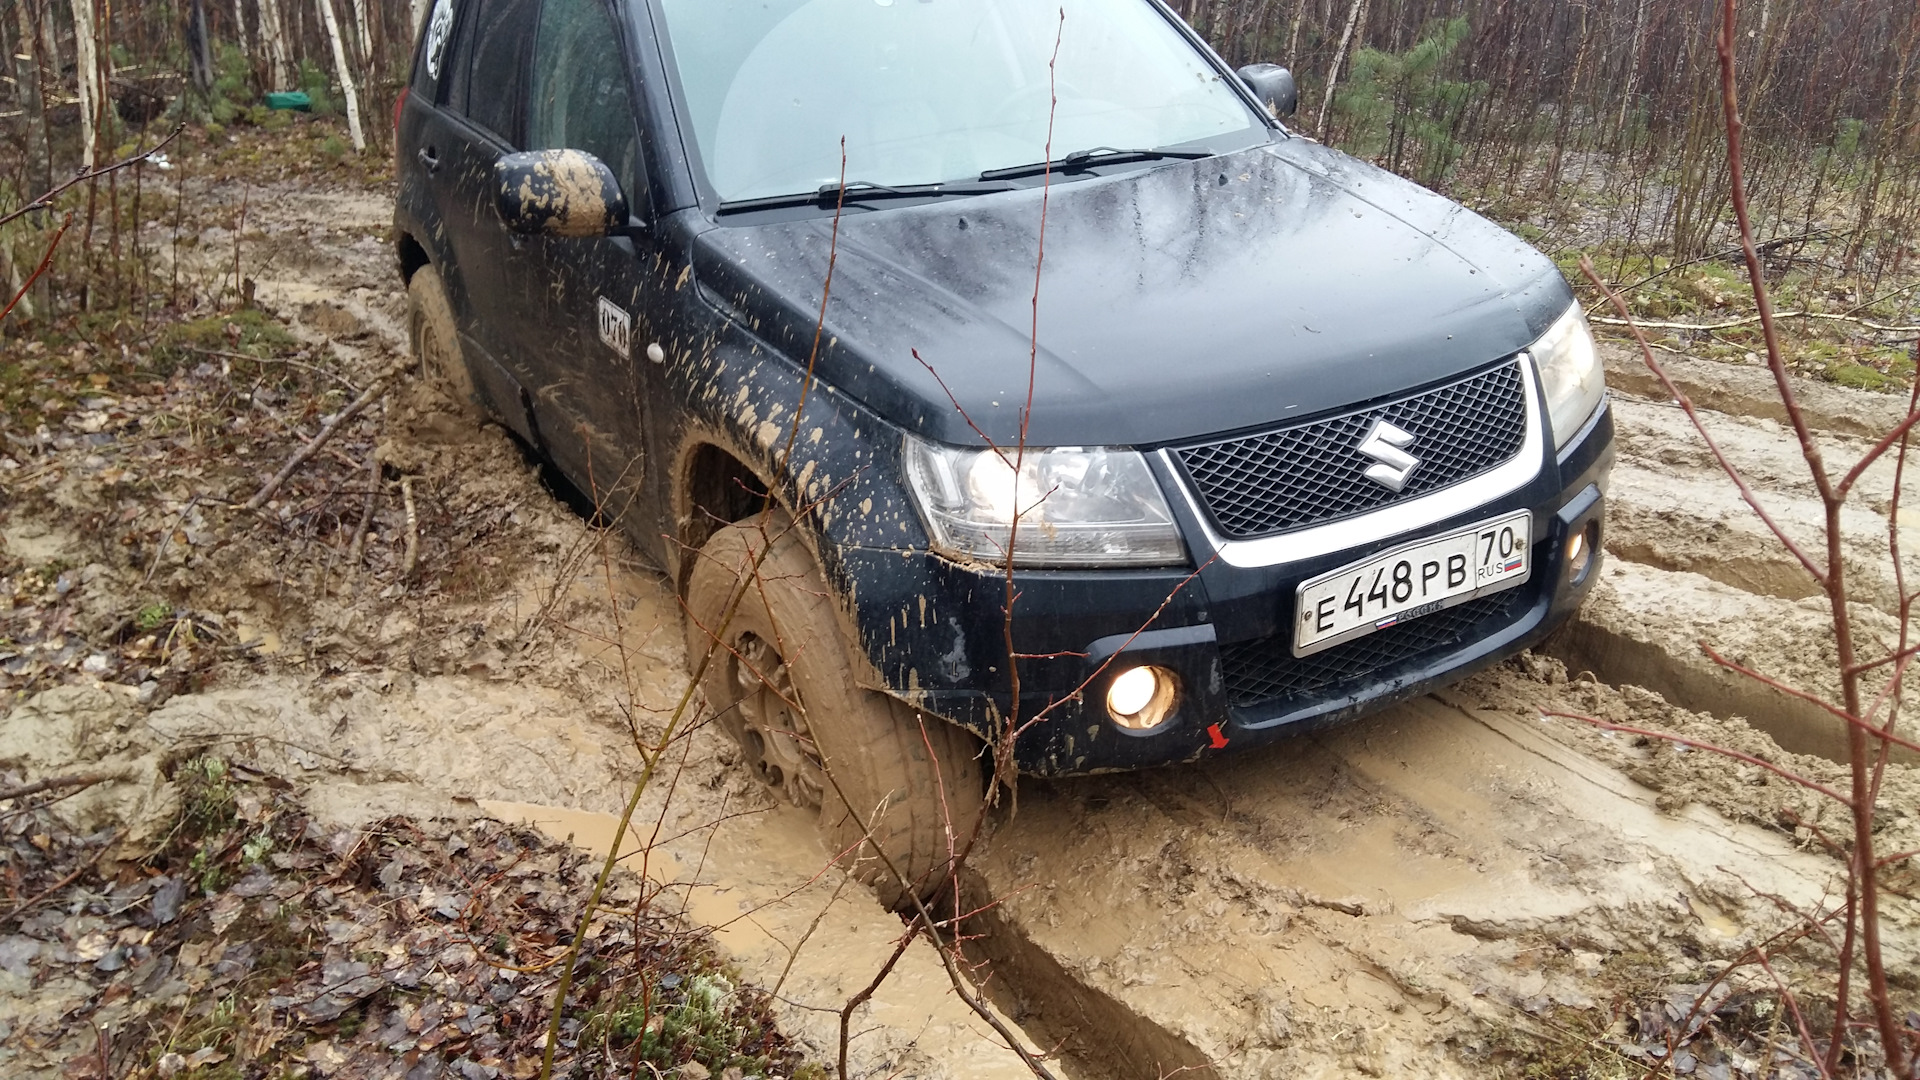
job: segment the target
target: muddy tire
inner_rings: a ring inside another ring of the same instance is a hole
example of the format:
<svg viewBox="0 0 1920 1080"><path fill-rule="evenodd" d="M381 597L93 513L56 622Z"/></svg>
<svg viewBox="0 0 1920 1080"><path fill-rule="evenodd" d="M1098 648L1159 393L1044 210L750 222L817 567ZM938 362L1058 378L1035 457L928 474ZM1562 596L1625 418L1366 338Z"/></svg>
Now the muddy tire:
<svg viewBox="0 0 1920 1080"><path fill-rule="evenodd" d="M740 746L749 769L781 799L818 812L820 828L831 852L851 851L863 839L862 818L871 818L871 841L840 861L894 910L911 907L911 896L871 846L875 842L923 899L938 888L953 844L964 843L983 807L985 789L977 739L965 730L883 694L857 686L827 583L785 517L776 515L762 527L758 517L722 529L703 546L688 585L689 666L696 669L713 641L708 631L720 628L729 602L772 536L775 542L720 636L727 647L715 653L700 686L719 723Z"/></svg>
<svg viewBox="0 0 1920 1080"><path fill-rule="evenodd" d="M425 266L416 270L408 285L410 337L413 357L418 365L420 376L443 394L460 415L477 421L485 416L461 348L451 308L446 298L444 284L436 268Z"/></svg>

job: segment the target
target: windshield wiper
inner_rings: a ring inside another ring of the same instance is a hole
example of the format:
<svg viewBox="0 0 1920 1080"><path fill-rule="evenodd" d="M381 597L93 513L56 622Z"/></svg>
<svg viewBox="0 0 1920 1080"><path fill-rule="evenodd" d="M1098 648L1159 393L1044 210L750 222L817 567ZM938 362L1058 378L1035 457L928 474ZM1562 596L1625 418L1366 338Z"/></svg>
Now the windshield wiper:
<svg viewBox="0 0 1920 1080"><path fill-rule="evenodd" d="M1151 148L1129 149L1102 146L1072 152L1059 159L984 171L978 176L981 181L1003 180L1038 175L1047 172L1069 172L1100 165L1174 159L1195 160L1214 156L1214 151L1202 149Z"/></svg>
<svg viewBox="0 0 1920 1080"><path fill-rule="evenodd" d="M938 198L948 196L966 196L998 193L1014 190L1013 185L1001 183L949 183L897 186L888 186L865 181L850 181L845 184L830 182L822 185L815 191L723 202L719 204L718 211L723 214L763 210L816 206L829 209L841 202L865 202L882 199Z"/></svg>

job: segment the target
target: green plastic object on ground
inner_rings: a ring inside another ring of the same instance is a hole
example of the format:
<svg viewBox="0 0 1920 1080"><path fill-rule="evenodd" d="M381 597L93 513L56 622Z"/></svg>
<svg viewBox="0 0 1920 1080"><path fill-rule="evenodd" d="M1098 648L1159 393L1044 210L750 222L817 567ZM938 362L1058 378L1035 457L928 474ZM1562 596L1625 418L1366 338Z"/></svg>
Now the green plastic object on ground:
<svg viewBox="0 0 1920 1080"><path fill-rule="evenodd" d="M304 112L310 112L312 108L312 100L308 93L300 90L290 92L270 92L265 95L264 102L270 110L288 110Z"/></svg>

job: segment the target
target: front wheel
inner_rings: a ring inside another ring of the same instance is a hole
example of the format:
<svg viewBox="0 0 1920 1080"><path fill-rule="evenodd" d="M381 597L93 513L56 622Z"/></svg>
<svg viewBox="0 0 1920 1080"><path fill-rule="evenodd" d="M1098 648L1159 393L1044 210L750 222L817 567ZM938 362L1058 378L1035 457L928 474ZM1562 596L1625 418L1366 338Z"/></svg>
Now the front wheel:
<svg viewBox="0 0 1920 1080"><path fill-rule="evenodd" d="M460 345L453 315L441 276L435 267L429 265L417 269L408 282L410 344L421 376L450 400L458 414L476 420L484 415Z"/></svg>
<svg viewBox="0 0 1920 1080"><path fill-rule="evenodd" d="M984 806L985 787L977 740L963 729L884 694L858 686L826 582L785 515L772 514L724 527L702 547L687 589L689 664L694 670L718 640L700 687L722 727L740 744L750 770L782 799L816 813L824 838L856 877L872 886L886 905L899 910L938 889L954 852L971 835ZM726 612L742 582L747 584L729 619Z"/></svg>

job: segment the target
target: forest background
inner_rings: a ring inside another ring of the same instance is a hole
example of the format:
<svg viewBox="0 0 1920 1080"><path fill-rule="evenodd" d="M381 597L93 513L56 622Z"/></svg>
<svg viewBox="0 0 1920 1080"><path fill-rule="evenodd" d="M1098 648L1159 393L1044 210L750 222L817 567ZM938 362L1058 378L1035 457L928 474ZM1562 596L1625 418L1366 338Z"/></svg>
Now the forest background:
<svg viewBox="0 0 1920 1080"><path fill-rule="evenodd" d="M1589 252L1612 283L1628 287L1636 315L1655 321L1709 315L1660 329L1672 345L1731 360L1758 347L1753 325L1696 330L1751 313L1741 309L1709 0L1302 0L1173 0L1230 63L1279 62L1293 69L1303 92L1294 127L1475 207L1552 253L1578 283L1578 256ZM384 122L405 79L426 0L6 0L0 4L0 38L12 67L0 77L0 206L14 208L81 170L151 147L182 121L218 139L230 125L292 125L293 115L267 107L271 91L303 91L315 114L343 118L313 140L319 163L383 170L392 134ZM1920 100L1914 70L1920 8L1890 0L1767 0L1741 9L1747 172L1759 238L1784 309L1814 313L1795 324L1800 367L1860 388L1890 389L1910 373L1904 343L1871 333L1871 324L1910 323L1920 185ZM71 189L56 209L76 211L79 226L0 334L33 334L36 320L153 305L143 252L122 249L136 222L163 213L152 161ZM54 208L0 238L0 277L15 294L33 274L62 220Z"/></svg>

